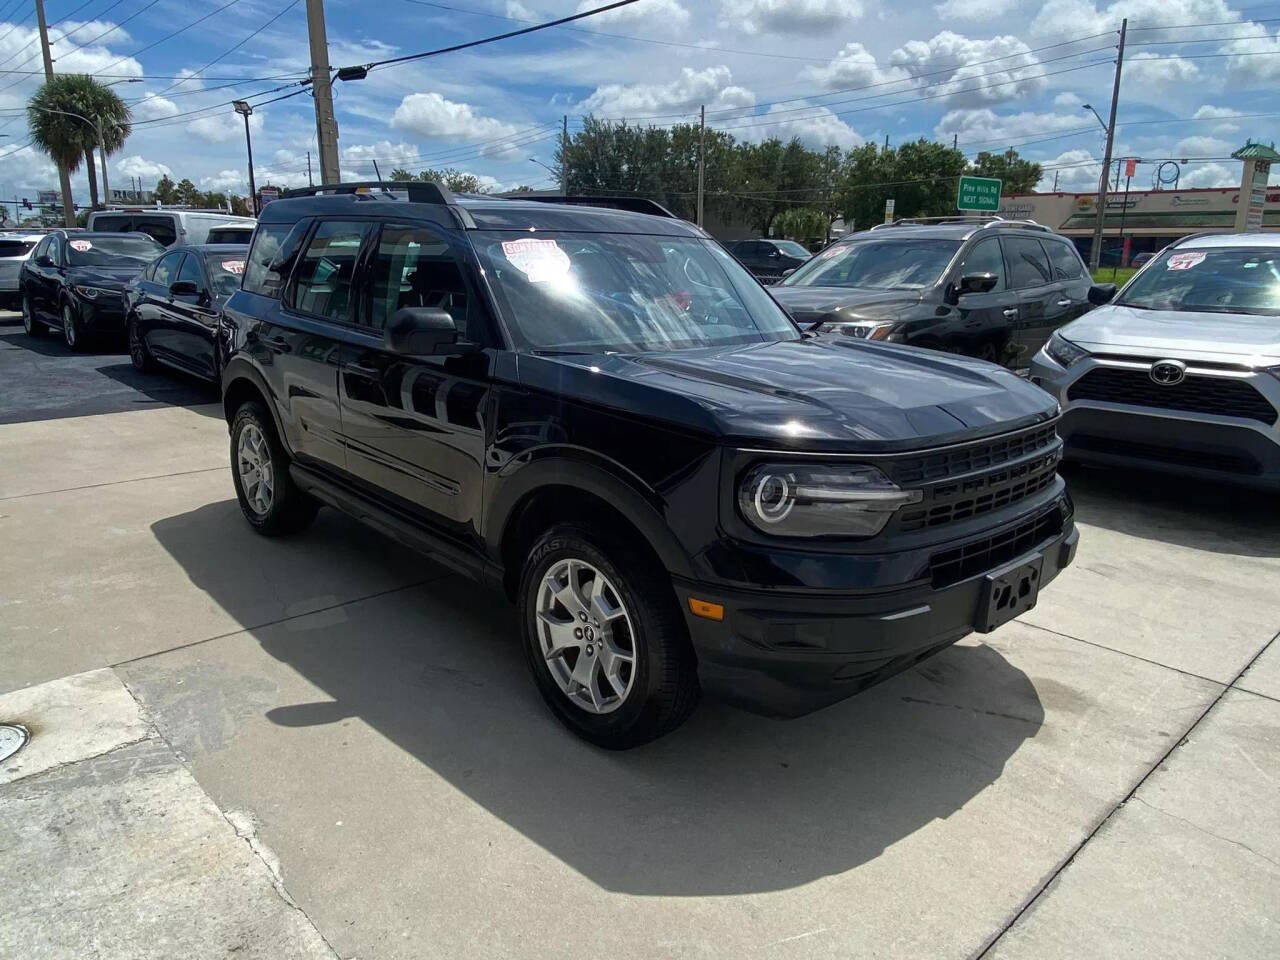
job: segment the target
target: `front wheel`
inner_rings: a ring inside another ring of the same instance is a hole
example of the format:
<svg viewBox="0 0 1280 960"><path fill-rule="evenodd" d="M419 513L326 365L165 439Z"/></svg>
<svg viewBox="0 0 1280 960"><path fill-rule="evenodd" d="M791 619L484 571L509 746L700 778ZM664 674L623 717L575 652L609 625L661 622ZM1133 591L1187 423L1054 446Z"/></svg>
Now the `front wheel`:
<svg viewBox="0 0 1280 960"><path fill-rule="evenodd" d="M699 694L695 658L666 573L633 549L628 549L602 530L575 523L553 527L535 543L524 565L519 597L519 609L526 652L538 689L559 720L580 737L607 749L626 749L654 740L679 726L693 710Z"/></svg>
<svg viewBox="0 0 1280 960"><path fill-rule="evenodd" d="M23 328L27 335L34 338L44 335L46 327L35 318L32 304L29 295L24 293L21 302Z"/></svg>
<svg viewBox="0 0 1280 960"><path fill-rule="evenodd" d="M242 512L255 531L266 536L280 536L299 532L310 524L318 511L319 504L295 485L289 473L289 458L277 436L271 416L261 404L251 401L241 405L231 423L231 456L234 485Z"/></svg>
<svg viewBox="0 0 1280 960"><path fill-rule="evenodd" d="M62 312L63 330L64 341L70 350L78 352L84 349L83 345L84 339L82 331L80 330L78 312L70 301L64 301Z"/></svg>
<svg viewBox="0 0 1280 960"><path fill-rule="evenodd" d="M135 369L139 372L145 373L153 371L156 366L154 359L138 327L138 319L136 314L130 314L127 320L127 336L131 361Z"/></svg>

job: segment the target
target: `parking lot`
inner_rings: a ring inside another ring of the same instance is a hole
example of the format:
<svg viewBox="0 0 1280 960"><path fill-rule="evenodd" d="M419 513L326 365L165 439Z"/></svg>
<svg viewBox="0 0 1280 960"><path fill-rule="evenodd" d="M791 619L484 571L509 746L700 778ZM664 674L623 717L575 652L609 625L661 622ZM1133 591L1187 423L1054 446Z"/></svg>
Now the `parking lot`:
<svg viewBox="0 0 1280 960"><path fill-rule="evenodd" d="M216 394L190 380L134 373L122 345L73 357L56 338L28 339L10 315L0 322L0 718L33 729L25 761L0 774L0 857L22 864L0 898L0 956L38 955L55 945L79 956L556 957L1277 957L1280 946L1280 516L1274 497L1107 471L1067 471L1082 534L1077 560L1018 622L963 643L862 695L797 721L773 722L707 701L677 733L634 752L607 754L573 738L548 714L527 675L513 611L499 598L329 510L294 540L257 538L241 519L228 467L227 430Z"/></svg>

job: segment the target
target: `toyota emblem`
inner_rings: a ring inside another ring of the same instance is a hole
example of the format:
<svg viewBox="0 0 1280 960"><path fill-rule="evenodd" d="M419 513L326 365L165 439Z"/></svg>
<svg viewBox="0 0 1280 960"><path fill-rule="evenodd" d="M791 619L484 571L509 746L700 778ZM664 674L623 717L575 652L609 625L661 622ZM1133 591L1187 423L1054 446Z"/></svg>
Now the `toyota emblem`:
<svg viewBox="0 0 1280 960"><path fill-rule="evenodd" d="M1186 364L1177 360L1161 360L1152 364L1148 375L1152 381L1163 386L1171 386L1179 384L1184 380L1186 373Z"/></svg>

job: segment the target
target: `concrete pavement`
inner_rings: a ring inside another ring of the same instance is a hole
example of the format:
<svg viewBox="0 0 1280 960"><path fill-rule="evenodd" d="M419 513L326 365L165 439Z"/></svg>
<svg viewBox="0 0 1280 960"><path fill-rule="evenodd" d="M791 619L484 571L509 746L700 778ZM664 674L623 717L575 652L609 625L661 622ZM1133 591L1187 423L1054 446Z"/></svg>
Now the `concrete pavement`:
<svg viewBox="0 0 1280 960"><path fill-rule="evenodd" d="M117 747L102 753L86 729L52 710L28 750L57 733L89 756L0 787L0 804L32 813L1 838L0 886L51 907L14 921L0 902L0 949L83 910L102 913L85 865L106 850L106 890L194 882L222 926L205 939L229 951L234 940L268 956L688 957L1271 956L1277 955L1280 678L1280 518L1264 499L1096 472L1071 474L1082 533L1080 557L1021 622L959 646L862 696L796 722L774 723L706 702L684 729L642 750L606 755L570 738L546 712L526 675L511 611L497 598L328 511L299 539L268 542L246 531L231 493L224 426L212 404L129 406L109 354L64 375L83 393L53 403L22 378L36 375L20 332L0 328L0 392L0 695L0 705L68 701L65 677L87 674L102 697L136 711ZM38 939L26 956L130 955L124 937L182 927L177 901L160 897L104 914L98 941ZM161 868L129 844L144 829L177 831L178 866ZM93 812L97 826L57 835L66 806ZM167 395L169 377L157 376L138 396ZM60 862L47 873L10 864Z"/></svg>

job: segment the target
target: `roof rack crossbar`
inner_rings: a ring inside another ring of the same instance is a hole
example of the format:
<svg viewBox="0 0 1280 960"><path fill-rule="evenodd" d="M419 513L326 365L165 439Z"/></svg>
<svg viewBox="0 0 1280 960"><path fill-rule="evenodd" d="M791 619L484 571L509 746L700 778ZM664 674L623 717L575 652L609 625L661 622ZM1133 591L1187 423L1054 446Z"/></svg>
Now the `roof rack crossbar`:
<svg viewBox="0 0 1280 960"><path fill-rule="evenodd" d="M325 194L344 195L385 199L381 194L406 193L409 202L452 205L454 198L448 189L438 182L430 181L361 181L335 184L316 185L304 188L292 189L282 192L281 199Z"/></svg>
<svg viewBox="0 0 1280 960"><path fill-rule="evenodd" d="M674 219L680 219L670 210L653 200L647 198L630 196L614 197L599 197L583 195L570 195L566 196L554 195L524 196L517 194L507 198L517 200L529 200L545 203L593 206L658 216Z"/></svg>

